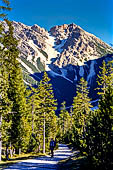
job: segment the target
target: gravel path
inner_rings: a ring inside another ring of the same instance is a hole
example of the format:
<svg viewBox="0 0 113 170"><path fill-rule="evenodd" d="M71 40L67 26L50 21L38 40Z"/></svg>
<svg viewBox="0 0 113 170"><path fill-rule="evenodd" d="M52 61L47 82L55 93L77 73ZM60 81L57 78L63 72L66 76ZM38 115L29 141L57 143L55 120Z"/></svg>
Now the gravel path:
<svg viewBox="0 0 113 170"><path fill-rule="evenodd" d="M69 157L73 154L71 150L66 146L68 145L63 144L59 144L58 151L57 149L54 153L54 157L52 158L49 156L38 157L34 159L24 160L18 163L14 164L12 166L8 166L10 167L3 169L6 170L57 170L58 166L59 165L57 165L59 161L63 160Z"/></svg>

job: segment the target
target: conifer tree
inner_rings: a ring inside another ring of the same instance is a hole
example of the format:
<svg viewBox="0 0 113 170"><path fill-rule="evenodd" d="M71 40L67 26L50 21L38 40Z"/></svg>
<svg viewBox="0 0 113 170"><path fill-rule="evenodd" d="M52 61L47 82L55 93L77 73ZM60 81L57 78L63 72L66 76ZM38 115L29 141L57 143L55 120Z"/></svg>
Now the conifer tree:
<svg viewBox="0 0 113 170"><path fill-rule="evenodd" d="M109 76L109 70L107 64L106 65L105 61L103 61L102 66L101 68L100 66L101 71L99 71L99 74L97 80L98 87L96 88L99 90L98 94L101 95L105 94L105 91L109 83L108 74Z"/></svg>
<svg viewBox="0 0 113 170"><path fill-rule="evenodd" d="M67 139L68 137L71 124L71 117L66 109L66 105L65 107L66 102L64 101L65 102L61 103L61 105L59 117L59 129L60 137L63 142L66 140L69 140Z"/></svg>
<svg viewBox="0 0 113 170"><path fill-rule="evenodd" d="M80 147L84 147L85 146L85 142L86 126L89 115L90 109L92 106L90 103L91 99L88 96L89 90L88 92L87 83L84 79L85 78L81 78L80 81L79 85L77 87L77 94L75 98L74 96L73 105L73 110L74 126L74 132L76 144Z"/></svg>
<svg viewBox="0 0 113 170"><path fill-rule="evenodd" d="M105 94L102 95L100 100L99 103L99 109L91 114L90 116L90 120L87 123L87 131L86 142L87 146L85 151L87 152L88 158L88 159L95 169L107 169L112 170L113 168L113 158L112 160L113 154L113 90L112 86L108 86L106 90L105 89Z"/></svg>
<svg viewBox="0 0 113 170"><path fill-rule="evenodd" d="M101 160L101 166L106 167L104 166L108 166L107 168L109 169L112 167L108 167L111 166L112 166L113 169L112 162L113 163L112 159L113 155L113 90L112 86L108 86L107 90L106 91L104 97L103 95L99 103L100 119L100 134L99 132L101 141L100 145L100 149L99 147L101 153L99 157L99 160Z"/></svg>
<svg viewBox="0 0 113 170"><path fill-rule="evenodd" d="M19 52L17 48L18 42L14 37L13 34L13 27L11 22L7 20L5 20L9 28L7 32L6 32L2 43L4 47L4 49L8 49L6 50L4 50L5 62L5 64L8 70L8 80L9 84L8 93L8 97L13 104L12 109L12 121L11 138L11 142L18 148L21 143L22 139L22 132L25 127L25 126L22 124L25 123L23 119L25 115L26 118L26 100L25 95L26 89L24 85L22 74L22 73L18 59L19 55ZM24 128L22 127L24 126Z"/></svg>
<svg viewBox="0 0 113 170"><path fill-rule="evenodd" d="M52 91L52 86L49 81L50 81L50 79L47 74L48 73L44 72L43 78L40 82L38 88L37 95L38 93L38 104L36 114L39 121L41 121L41 124L43 124L43 153L45 153L45 148L48 147L48 143L49 143L51 137L55 138L56 134L56 117L55 112L57 104L56 100L54 98L53 89Z"/></svg>
<svg viewBox="0 0 113 170"><path fill-rule="evenodd" d="M40 152L41 144L43 142L42 138L43 140L43 123L41 115L38 111L39 105L38 89L38 87L30 87L30 92L28 100L28 106L29 116L29 120L31 128L30 138L29 145L29 152L34 151L38 149L38 152Z"/></svg>
<svg viewBox="0 0 113 170"><path fill-rule="evenodd" d="M98 159L98 157L100 153L100 145L101 141L100 128L101 127L100 124L100 120L99 111L97 110L95 111L91 111L90 114L90 118L88 122L87 123L86 141L86 144L85 151L87 154L88 161L89 161L92 166L91 167L95 169L99 169L97 167L98 164L99 166L100 159Z"/></svg>
<svg viewBox="0 0 113 170"><path fill-rule="evenodd" d="M8 88L8 78L6 73L7 73L4 66L2 64L0 67L0 162L1 160L2 147L2 143L6 142L4 143L8 142L10 136L9 131L11 123L10 119L7 118L9 117L8 114L10 111L11 107L11 103L8 98L7 92ZM5 127L4 124L4 120L5 122Z"/></svg>
<svg viewBox="0 0 113 170"><path fill-rule="evenodd" d="M2 141L3 143L5 138L5 141L8 141L9 135L8 136L8 131L10 128L10 122L11 121L7 120L7 116L9 112L11 107L11 103L8 98L7 91L9 87L8 80L8 69L6 67L6 62L5 64L6 56L4 54L4 48L3 44L4 36L3 30L4 31L2 24L0 24L0 45L1 43L0 48L0 159L1 161L2 145ZM7 128L3 126L3 121L6 120L6 123L8 128ZM4 135L3 132L3 128L4 130Z"/></svg>
<svg viewBox="0 0 113 170"><path fill-rule="evenodd" d="M110 88L113 84L113 61L109 61L107 65L108 65L108 86L110 86Z"/></svg>

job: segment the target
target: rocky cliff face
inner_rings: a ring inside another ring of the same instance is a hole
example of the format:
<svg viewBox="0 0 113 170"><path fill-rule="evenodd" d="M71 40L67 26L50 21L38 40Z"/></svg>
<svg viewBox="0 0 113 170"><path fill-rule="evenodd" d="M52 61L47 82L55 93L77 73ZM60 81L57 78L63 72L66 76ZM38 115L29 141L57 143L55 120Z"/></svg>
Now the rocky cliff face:
<svg viewBox="0 0 113 170"><path fill-rule="evenodd" d="M59 26L52 27L49 32L43 28L42 28L37 25L27 26L19 22L13 22L14 30L14 35L19 41L19 45L18 47L20 51L20 62L23 69L23 73L25 82L27 84L31 83L35 83L41 79L41 72L47 70L51 80L53 86L56 98L57 98L59 103L66 99L68 107L72 102L73 96L75 96L76 85L82 76L88 81L88 85L90 88L90 97L93 99L97 99L97 95L93 91L96 86L96 78L99 71L99 67L102 63L103 60L112 60L113 49L108 45L95 36L85 31L81 28L75 24L66 24Z"/></svg>
<svg viewBox="0 0 113 170"><path fill-rule="evenodd" d="M60 55L55 62L55 65L61 67L65 66L69 64L76 65L83 65L86 61L100 58L102 56L112 52L112 50L109 46L93 35L85 31L81 28L78 26L74 24L65 25L67 24L60 26L56 26L52 28L51 29L50 31L52 35L56 37L56 44L59 45L63 44L61 48L61 53Z"/></svg>

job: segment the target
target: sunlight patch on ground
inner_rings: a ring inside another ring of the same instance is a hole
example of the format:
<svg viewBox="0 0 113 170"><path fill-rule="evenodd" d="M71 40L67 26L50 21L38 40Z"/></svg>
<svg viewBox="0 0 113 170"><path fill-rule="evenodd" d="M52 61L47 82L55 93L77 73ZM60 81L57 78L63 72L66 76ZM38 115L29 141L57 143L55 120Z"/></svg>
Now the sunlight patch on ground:
<svg viewBox="0 0 113 170"><path fill-rule="evenodd" d="M53 161L48 159L48 161L45 157L45 159L39 160L34 159L21 161L24 163L33 163L46 164L57 164L59 162L57 161ZM51 159L51 158L50 157L50 159Z"/></svg>

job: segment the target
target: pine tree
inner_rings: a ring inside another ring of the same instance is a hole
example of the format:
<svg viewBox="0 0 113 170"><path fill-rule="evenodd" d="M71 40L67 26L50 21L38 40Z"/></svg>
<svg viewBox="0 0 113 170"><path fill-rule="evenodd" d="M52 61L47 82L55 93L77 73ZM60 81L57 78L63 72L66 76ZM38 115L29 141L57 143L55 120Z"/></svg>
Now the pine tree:
<svg viewBox="0 0 113 170"><path fill-rule="evenodd" d="M97 90L99 90L98 94L101 95L105 94L105 91L109 83L108 74L109 76L109 70L107 64L106 65L105 61L103 61L102 66L101 68L100 66L101 71L100 71L98 76L97 83L98 85Z"/></svg>
<svg viewBox="0 0 113 170"><path fill-rule="evenodd" d="M108 67L108 86L112 86L113 84L113 61L109 61L107 65Z"/></svg>
<svg viewBox="0 0 113 170"><path fill-rule="evenodd" d="M29 145L29 152L38 150L39 153L40 151L41 146L40 146L43 141L42 142L43 134L43 127L42 118L38 111L39 105L38 89L38 87L30 87L30 91L29 89L30 93L28 99L28 106L29 116L29 120L31 128L30 138Z"/></svg>
<svg viewBox="0 0 113 170"><path fill-rule="evenodd" d="M77 87L77 94L75 98L74 96L73 105L73 111L74 125L73 129L74 129L75 140L77 145L84 148L85 146L85 140L86 130L86 126L90 111L90 109L92 106L90 103L91 99L88 96L89 90L88 92L87 83L84 79L85 78L81 78L80 81L79 85Z"/></svg>
<svg viewBox="0 0 113 170"><path fill-rule="evenodd" d="M55 138L57 132L56 131L56 117L55 112L57 104L56 100L54 98L53 89L52 91L52 86L49 82L50 80L46 72L44 72L44 74L43 78L40 82L37 90L36 93L37 94L35 100L36 98L37 103L36 108L34 114L34 121L36 122L37 134L37 136L40 131L40 136L37 137L43 139L43 153L45 153L45 148L48 148L50 139L51 137ZM43 134L43 138L42 136Z"/></svg>
<svg viewBox="0 0 113 170"><path fill-rule="evenodd" d="M113 90L112 86L108 86L106 90L104 96L103 94L99 102L99 109L91 114L90 116L90 120L87 123L87 131L86 142L87 146L85 151L87 152L88 158L93 167L95 167L95 169L107 169L112 170L113 168L113 159L112 161L113 153Z"/></svg>
<svg viewBox="0 0 113 170"><path fill-rule="evenodd" d="M9 131L11 123L10 119L8 119L9 115L8 114L10 111L11 107L11 103L8 98L7 92L8 88L8 79L5 68L3 65L1 65L0 70L0 160L1 162L2 145L2 141L3 143L6 142L4 143L8 142L10 136ZM4 124L4 120L5 122L5 127Z"/></svg>
<svg viewBox="0 0 113 170"><path fill-rule="evenodd" d="M6 58L4 54L4 48L3 44L4 36L3 30L4 31L2 24L0 24L0 44L1 42L0 51L0 159L1 161L2 146L2 142L4 142L4 138L7 143L9 136L8 130L10 129L10 122L11 124L10 120L7 120L8 118L9 117L8 114L11 108L11 103L8 98L7 91L9 87L8 80L8 69L6 68L6 64L5 62ZM5 120L7 121L5 121L7 125L5 127L4 124L4 120ZM4 134L2 133L4 132ZM4 131L3 130L4 128Z"/></svg>
<svg viewBox="0 0 113 170"><path fill-rule="evenodd" d="M23 131L23 126L25 127L23 123L25 123L23 119L23 117L26 117L26 100L25 95L26 89L24 85L22 74L22 73L18 59L19 55L19 52L17 48L18 42L14 37L13 34L13 27L11 22L7 20L5 20L9 28L7 32L5 34L4 38L2 42L3 46L4 49L8 49L6 50L4 50L5 62L5 66L7 67L8 71L8 80L9 84L8 93L8 97L13 104L12 109L12 118L11 116L12 121L11 138L11 142L18 148L20 145L22 141L22 136L21 136L23 132L21 132L21 130Z"/></svg>
<svg viewBox="0 0 113 170"><path fill-rule="evenodd" d="M70 128L71 124L71 117L66 109L66 105L65 107L66 102L64 101L65 102L61 103L61 105L59 117L59 131L60 137L63 142L67 140L67 143L69 139L68 138Z"/></svg>
<svg viewBox="0 0 113 170"><path fill-rule="evenodd" d="M103 167L107 166L109 170L111 167L109 167L110 166L112 166L113 169L112 162L113 163L112 159L113 155L113 90L112 86L108 86L107 90L106 91L104 97L103 95L99 103L100 119L100 135L101 141L100 148L101 154L99 158L101 161L101 163Z"/></svg>
<svg viewBox="0 0 113 170"><path fill-rule="evenodd" d="M95 169L102 169L99 167L100 161L100 159L98 159L101 152L100 149L101 151L100 146L101 141L100 128L101 128L100 125L100 120L99 111L97 110L95 111L91 111L90 114L90 118L88 122L87 121L87 125L86 129L87 127L86 138L86 145L85 152L87 156L87 159L90 164L90 168Z"/></svg>

